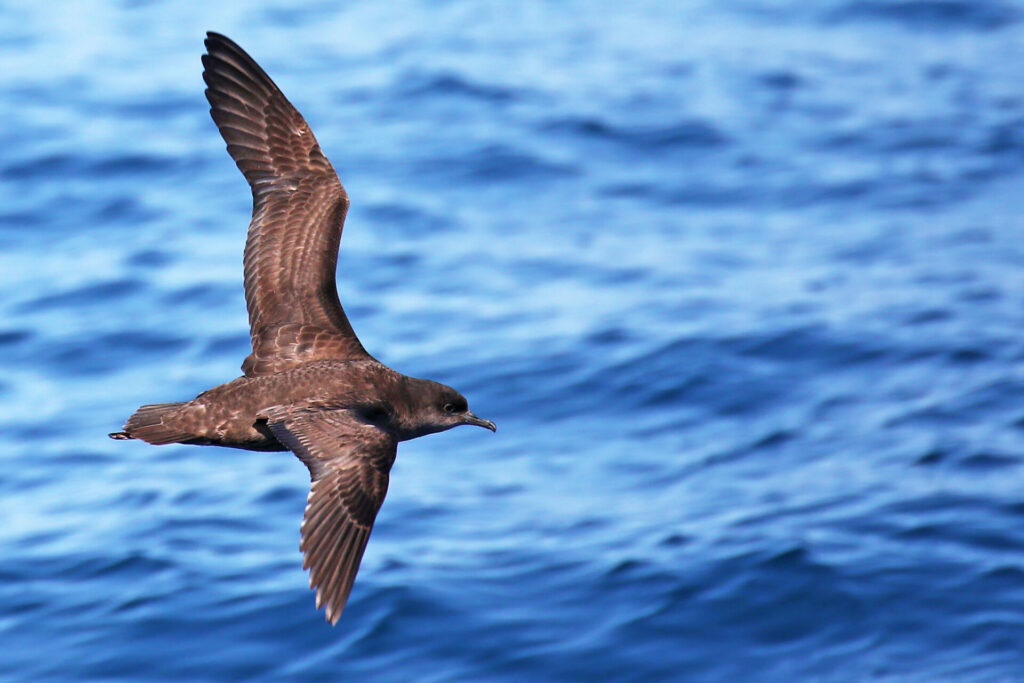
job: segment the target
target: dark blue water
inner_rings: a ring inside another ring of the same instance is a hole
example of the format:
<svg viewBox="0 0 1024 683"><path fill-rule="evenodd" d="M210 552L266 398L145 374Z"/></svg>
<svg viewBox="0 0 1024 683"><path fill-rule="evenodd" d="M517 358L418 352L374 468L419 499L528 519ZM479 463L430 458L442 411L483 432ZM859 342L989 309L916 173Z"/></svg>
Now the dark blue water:
<svg viewBox="0 0 1024 683"><path fill-rule="evenodd" d="M0 677L7 679L292 679L408 681L917 680L1007 681L1024 679L1024 4L992 0L632 2L239 3L95 2L4 4L0 37ZM180 400L235 376L248 345L240 259L251 201L206 111L199 58L206 29L228 33L257 57L306 116L353 197L338 270L341 295L366 348L398 370L456 385L499 432L464 429L404 444L350 603L335 629L315 610L297 550L308 473L292 455L111 442L107 437L139 403Z"/></svg>

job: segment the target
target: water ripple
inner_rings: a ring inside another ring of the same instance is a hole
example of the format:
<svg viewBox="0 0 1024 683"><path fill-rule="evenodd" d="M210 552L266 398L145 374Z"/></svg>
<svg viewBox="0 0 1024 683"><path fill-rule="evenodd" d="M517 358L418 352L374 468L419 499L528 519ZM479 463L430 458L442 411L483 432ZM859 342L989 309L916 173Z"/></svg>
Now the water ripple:
<svg viewBox="0 0 1024 683"><path fill-rule="evenodd" d="M72 10L22 2L0 29L0 146L0 310L3 527L0 531L0 675L10 679L555 680L1022 680L1024 491L1024 290L1021 285L1024 152L1020 4L995 0L660 3L303 2L286 9L258 1L205 27L194 6L86 2ZM235 375L250 346L239 276L251 198L205 111L198 57L205 28L239 38L308 116L351 196L338 280L347 311L367 348L396 368L456 385L500 431L458 430L403 444L348 607L335 629L316 612L297 545L309 474L291 454L116 442L106 439L141 402L184 400Z"/></svg>

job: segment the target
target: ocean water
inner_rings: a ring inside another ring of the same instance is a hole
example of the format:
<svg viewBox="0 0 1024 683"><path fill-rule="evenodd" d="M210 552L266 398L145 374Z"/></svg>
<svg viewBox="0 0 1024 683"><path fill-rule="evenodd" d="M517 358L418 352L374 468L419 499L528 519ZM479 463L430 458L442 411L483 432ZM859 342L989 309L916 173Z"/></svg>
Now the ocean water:
<svg viewBox="0 0 1024 683"><path fill-rule="evenodd" d="M738 681L1011 681L1024 679L1024 3L984 0L630 2L450 1L189 3L85 0L72 3L0 3L0 631L0 678L11 680ZM399 371L455 385L499 430L462 429L404 444L347 610L333 629L315 609L297 547L309 476L291 454L114 442L107 438L140 403L181 400L235 376L248 347L240 262L251 197L207 114L199 58L206 29L227 33L256 57L308 120L353 198L338 266L341 297L366 348Z"/></svg>

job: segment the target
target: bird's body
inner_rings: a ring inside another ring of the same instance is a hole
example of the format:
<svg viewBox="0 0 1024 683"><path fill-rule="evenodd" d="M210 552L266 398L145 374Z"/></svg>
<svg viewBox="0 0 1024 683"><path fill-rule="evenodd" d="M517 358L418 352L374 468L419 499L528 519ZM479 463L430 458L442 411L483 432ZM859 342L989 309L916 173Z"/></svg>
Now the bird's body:
<svg viewBox="0 0 1024 683"><path fill-rule="evenodd" d="M317 589L317 608L325 604L328 621L336 622L348 597L377 512L387 490L388 476L399 442L465 424L495 429L494 424L470 413L465 400L456 390L433 381L407 377L378 362L363 349L338 300L335 278L337 253L348 204L347 194L303 118L252 58L226 37L209 32L203 62L211 113L234 159L252 188L254 207L244 254L244 280L253 352L242 363L244 375L200 394L190 401L141 406L112 439L140 439L156 445L172 443L225 446L260 451L291 450L309 467L312 483L301 534L305 567L310 569L310 586Z"/></svg>
<svg viewBox="0 0 1024 683"><path fill-rule="evenodd" d="M425 395L443 391L446 387L430 381L405 376L372 359L355 361L312 361L284 371L264 376L240 377L205 391L191 401L167 404L154 404L149 411L140 409L126 424L126 434L154 444L177 443L224 446L249 450L274 451L289 450L274 435L267 425L268 412L283 405L290 410L344 410L392 436L396 442L418 437L443 429L433 429L444 407L440 405L437 414L417 410Z"/></svg>

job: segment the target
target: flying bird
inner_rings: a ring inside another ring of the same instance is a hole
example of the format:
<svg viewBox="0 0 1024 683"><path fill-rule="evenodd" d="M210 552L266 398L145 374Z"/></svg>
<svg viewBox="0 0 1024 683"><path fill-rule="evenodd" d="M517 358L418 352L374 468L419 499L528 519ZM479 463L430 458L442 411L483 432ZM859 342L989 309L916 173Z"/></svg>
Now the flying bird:
<svg viewBox="0 0 1024 683"><path fill-rule="evenodd" d="M302 525L300 547L318 609L324 606L327 620L336 624L347 601L375 519L385 496L398 442L468 424L496 430L495 424L470 413L465 397L449 386L403 375L377 361L362 347L339 301L335 279L338 249L350 200L335 171L318 144L308 124L259 65L231 39L209 31L202 60L211 115L227 145L227 149L253 190L253 211L244 252L244 285L252 348L242 365L243 376L208 390L189 401L143 405L111 439L138 439L157 445L174 443L223 446L260 451L291 451L310 469L311 485Z"/></svg>

